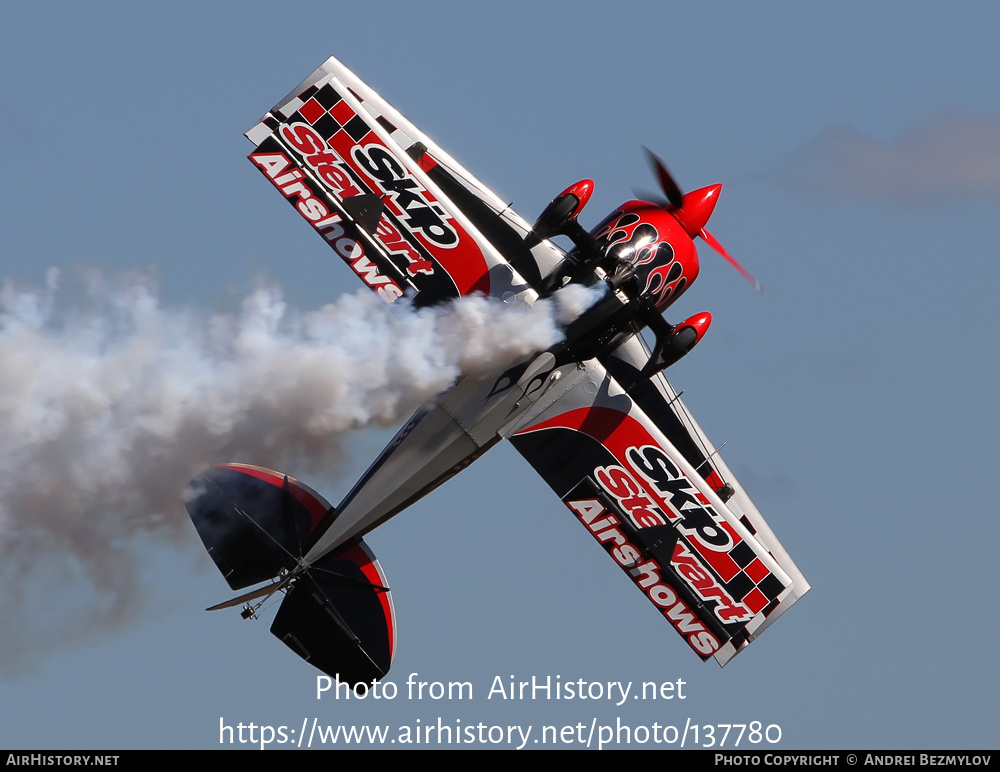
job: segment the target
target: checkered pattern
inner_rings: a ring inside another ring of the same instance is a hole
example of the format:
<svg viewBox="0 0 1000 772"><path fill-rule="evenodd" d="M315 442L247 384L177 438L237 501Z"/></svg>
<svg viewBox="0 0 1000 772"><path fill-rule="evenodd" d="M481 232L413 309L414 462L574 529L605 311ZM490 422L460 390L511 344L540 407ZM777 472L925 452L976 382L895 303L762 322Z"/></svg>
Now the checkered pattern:
<svg viewBox="0 0 1000 772"><path fill-rule="evenodd" d="M773 575L754 553L753 549L745 542L741 542L728 553L740 570L723 585L732 597L742 602L755 614L759 613L778 597L785 588L781 581Z"/></svg>
<svg viewBox="0 0 1000 772"><path fill-rule="evenodd" d="M343 130L356 142L360 142L370 130L364 119L357 115L334 85L333 76L329 75L278 107L248 131L245 135L257 146L283 122L291 123L301 121L308 123L328 142L338 131ZM387 133L396 144L406 150L414 144L414 139L398 128L373 105L365 103L361 97L348 89L353 97L363 104L365 109Z"/></svg>

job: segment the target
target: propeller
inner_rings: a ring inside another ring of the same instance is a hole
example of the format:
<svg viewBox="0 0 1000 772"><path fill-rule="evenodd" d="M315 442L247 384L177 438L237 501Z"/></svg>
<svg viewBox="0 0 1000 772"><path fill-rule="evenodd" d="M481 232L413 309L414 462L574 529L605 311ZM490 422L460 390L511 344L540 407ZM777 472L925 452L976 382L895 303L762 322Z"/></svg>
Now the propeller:
<svg viewBox="0 0 1000 772"><path fill-rule="evenodd" d="M664 162L647 147L643 146L648 161L652 167L662 190L669 204L677 208L681 207L683 200L683 192L670 173Z"/></svg>
<svg viewBox="0 0 1000 772"><path fill-rule="evenodd" d="M692 237L699 236L754 286L759 293L764 294L764 286L733 257L726 250L704 226L714 207L721 185L714 185L685 195L670 173L663 161L648 148L644 147L645 152L665 198L655 196L642 198L671 211Z"/></svg>

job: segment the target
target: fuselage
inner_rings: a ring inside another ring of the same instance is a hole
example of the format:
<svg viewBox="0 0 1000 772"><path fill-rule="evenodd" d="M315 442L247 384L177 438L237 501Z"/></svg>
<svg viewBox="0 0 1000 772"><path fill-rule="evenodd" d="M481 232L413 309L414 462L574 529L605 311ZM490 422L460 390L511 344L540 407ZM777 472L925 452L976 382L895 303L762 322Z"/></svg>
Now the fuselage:
<svg viewBox="0 0 1000 772"><path fill-rule="evenodd" d="M420 411L404 427L332 515L330 526L304 560L307 564L350 539L367 532L431 490L498 441L541 392L554 399L556 391L570 388L570 373L579 363L603 356L648 325L658 338L652 361L674 362L697 342L709 324L686 321L674 327L664 321L661 315L698 277L699 261L693 238L712 212L720 185L689 193L680 208L636 200L625 202L599 224L554 273L551 292L568 283L607 284L607 290L599 301L566 327L564 343L532 356L503 373L465 379ZM687 326L695 331L682 338L683 351L672 351L678 344L677 333Z"/></svg>

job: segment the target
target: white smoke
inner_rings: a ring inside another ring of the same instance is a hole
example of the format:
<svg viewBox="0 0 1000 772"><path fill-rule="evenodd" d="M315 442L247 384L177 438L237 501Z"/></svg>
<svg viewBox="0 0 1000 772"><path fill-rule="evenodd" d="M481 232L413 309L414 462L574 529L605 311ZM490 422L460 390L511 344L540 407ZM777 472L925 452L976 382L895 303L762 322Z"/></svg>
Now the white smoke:
<svg viewBox="0 0 1000 772"><path fill-rule="evenodd" d="M464 373L502 367L559 341L559 325L595 299L592 292L574 288L528 310L474 297L427 310L390 309L367 290L305 314L291 310L274 287L260 288L245 299L238 313L214 315L162 306L152 285L143 278L117 282L92 279L75 307L60 309L57 271L51 270L45 289L23 290L6 282L0 292L0 614L4 621L3 664L8 670L52 643L37 623L27 623L28 577L87 588L78 611L92 629L114 627L130 616L138 600L133 542L142 533L183 541L191 531L180 498L188 479L211 464L235 459L277 468L308 480L308 471L336 465L343 433L369 426L395 424ZM67 632L55 623L52 640Z"/></svg>

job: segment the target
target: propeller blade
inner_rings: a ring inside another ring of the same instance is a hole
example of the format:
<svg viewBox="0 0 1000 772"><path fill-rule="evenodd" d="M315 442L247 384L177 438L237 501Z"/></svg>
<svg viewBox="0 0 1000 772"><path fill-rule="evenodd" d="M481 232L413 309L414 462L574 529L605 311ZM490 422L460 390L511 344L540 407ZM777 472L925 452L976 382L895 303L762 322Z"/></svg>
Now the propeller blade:
<svg viewBox="0 0 1000 772"><path fill-rule="evenodd" d="M734 258L730 255L720 243L703 227L699 233L702 239L719 254L745 278L749 281L760 294L764 294L764 286Z"/></svg>
<svg viewBox="0 0 1000 772"><path fill-rule="evenodd" d="M642 199L665 208L671 206L678 211L675 215L688 232L693 235L694 229L707 220L711 213L720 185L702 189L692 194L691 198L695 199L688 205L692 212L686 212L682 208L684 201L684 194L662 160L647 147L643 147L667 201L664 201L657 196L647 196L638 191L633 192ZM764 286L734 258L723 247L703 226L698 233L705 242L719 254L745 278L749 281L760 294L764 294ZM704 201L697 197L699 193L705 193ZM695 218L687 217L682 216L689 213ZM702 211L708 205L707 211Z"/></svg>
<svg viewBox="0 0 1000 772"><path fill-rule="evenodd" d="M631 190L636 199L653 204L662 208L666 208L671 206L670 201L662 194L653 192L649 190L633 187Z"/></svg>
<svg viewBox="0 0 1000 772"><path fill-rule="evenodd" d="M683 192L671 175L662 159L655 155L649 148L644 146L648 160L652 167L659 183L670 204L676 207L680 207L683 200Z"/></svg>

